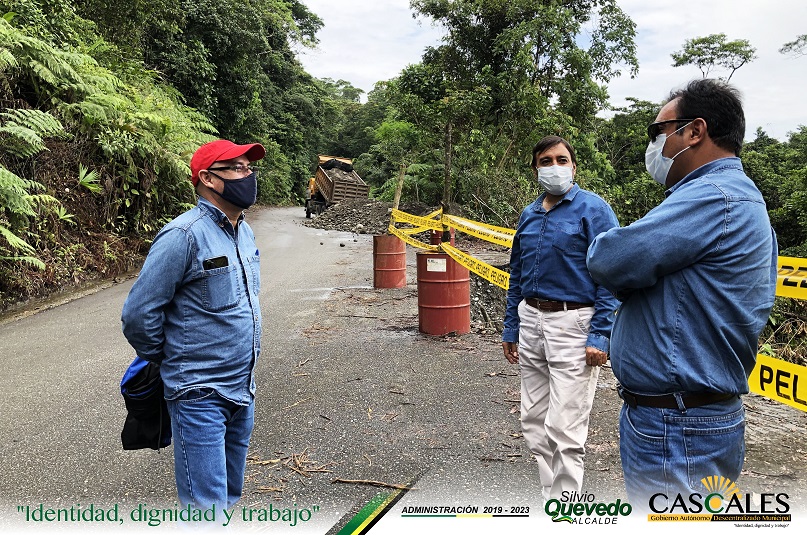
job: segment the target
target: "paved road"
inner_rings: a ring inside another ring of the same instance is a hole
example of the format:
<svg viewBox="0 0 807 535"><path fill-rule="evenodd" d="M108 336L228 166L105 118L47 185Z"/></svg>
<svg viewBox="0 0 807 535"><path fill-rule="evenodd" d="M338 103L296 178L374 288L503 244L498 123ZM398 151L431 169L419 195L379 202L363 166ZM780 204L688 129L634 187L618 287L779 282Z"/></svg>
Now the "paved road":
<svg viewBox="0 0 807 535"><path fill-rule="evenodd" d="M41 503L62 507L77 503L174 503L172 449L161 452L121 450L119 435L125 412L117 384L133 355L120 330L120 312L133 279L54 308L21 319L5 318L0 328L0 359L6 371L0 375L0 474L0 499L10 506ZM334 285L366 285L373 271L370 259L365 269L346 269L347 260L356 255L359 243L350 234L323 233L298 225L303 209L264 209L250 217L262 252L262 308L266 319L263 357L259 366L260 408L254 443L259 445L293 422L269 422L264 419L270 401L275 399L271 382L265 380L275 369L300 360L299 349L291 350L285 342L297 332L332 294ZM12 512L0 511L0 520L15 516ZM366 253L367 237L362 236L362 251Z"/></svg>
<svg viewBox="0 0 807 535"><path fill-rule="evenodd" d="M372 289L372 237L306 228L302 208L266 208L249 215L262 253L263 353L257 369L258 392L255 427L242 505L251 509L319 507L307 523L249 522L238 529L322 534L354 514L382 489L365 484L333 483L335 479L405 484L417 479L416 490L409 492L397 507L422 505L530 507L528 519L503 519L463 525L462 531L495 532L537 528L550 522L540 509L536 464L529 461L519 430L517 369L504 363L497 337L475 333L454 337L430 337L418 333L414 251L408 248L408 287L391 290ZM36 314L0 321L0 359L6 372L0 375L0 529L20 519L16 505L67 507L76 504L119 504L126 514L139 504L171 508L175 503L172 450L124 452L118 437L125 413L117 382L133 355L120 331L120 311L132 280ZM616 434L618 403L610 370L603 369L588 442L586 491L595 493L598 501L624 500ZM789 484L803 489L804 425L804 414L788 409L776 415L789 420L789 427L770 421L765 433L752 434L750 467L761 467L772 447L780 449L797 475ZM457 523L438 525L423 523L401 529L440 533L460 531ZM766 423L764 404L751 417ZM777 481L756 481L751 474L748 482L769 487ZM780 465L764 468L768 472L781 472Z"/></svg>
<svg viewBox="0 0 807 535"><path fill-rule="evenodd" d="M263 355L259 364L257 414L243 505L321 506L309 529L322 534L342 517L357 510L380 490L373 486L330 482L337 478L404 484L424 475L438 463L453 462L453 469L434 468L437 479L452 486L457 475L463 488L502 500L502 490L480 482L473 472L486 457L494 468L521 455L517 419L509 412L518 391L515 372L495 376L504 367L497 355L479 356L473 342L462 338L438 340L417 333L416 285L411 275L409 287L385 291L372 289L372 237L304 228L302 209L271 208L250 215L262 254ZM0 329L0 357L6 372L0 376L0 474L0 526L20 519L15 506L44 504L51 507L119 503L126 512L141 503L170 507L175 503L172 451L122 451L118 437L125 412L118 390L119 378L133 356L120 330L120 310L133 281L129 280L39 313L3 319ZM410 249L409 270L415 257Z"/></svg>

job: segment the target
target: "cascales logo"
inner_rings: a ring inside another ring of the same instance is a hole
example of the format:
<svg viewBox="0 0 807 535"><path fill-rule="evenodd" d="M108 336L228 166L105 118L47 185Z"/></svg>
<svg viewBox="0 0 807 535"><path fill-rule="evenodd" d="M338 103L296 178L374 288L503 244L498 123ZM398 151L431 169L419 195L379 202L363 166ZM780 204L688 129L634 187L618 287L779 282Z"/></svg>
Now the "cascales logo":
<svg viewBox="0 0 807 535"><path fill-rule="evenodd" d="M607 503L595 501L594 494L564 491L560 499L549 499L544 506L544 511L552 518L553 522L566 522L572 524L584 524L588 525L603 524L616 524L619 516L628 516L632 510L632 506L628 503L624 503L618 499L614 502Z"/></svg>
<svg viewBox="0 0 807 535"><path fill-rule="evenodd" d="M711 476L702 479L701 482L706 490L704 493L677 494L671 497L663 493L656 493L649 498L649 509L657 515L649 514L649 520L682 521L747 521L790 522L788 495L784 493L766 493L759 495L743 494L735 483L729 479L721 476Z"/></svg>

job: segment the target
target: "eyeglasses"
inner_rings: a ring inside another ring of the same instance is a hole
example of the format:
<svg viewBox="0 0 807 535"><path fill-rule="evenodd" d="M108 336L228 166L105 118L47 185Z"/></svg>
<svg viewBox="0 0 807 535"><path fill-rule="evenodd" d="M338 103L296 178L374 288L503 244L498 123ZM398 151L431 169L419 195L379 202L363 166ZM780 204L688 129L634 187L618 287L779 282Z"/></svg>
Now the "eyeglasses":
<svg viewBox="0 0 807 535"><path fill-rule="evenodd" d="M651 142L655 142L656 139L661 132L663 126L667 124L674 123L686 123L694 121L694 119L671 119L673 120L668 120L651 123L647 128L647 133L651 141Z"/></svg>
<svg viewBox="0 0 807 535"><path fill-rule="evenodd" d="M237 164L232 166L225 166L214 168L209 168L208 171L221 171L228 170L233 171L239 174L246 172L250 173L258 169L254 166L250 165Z"/></svg>

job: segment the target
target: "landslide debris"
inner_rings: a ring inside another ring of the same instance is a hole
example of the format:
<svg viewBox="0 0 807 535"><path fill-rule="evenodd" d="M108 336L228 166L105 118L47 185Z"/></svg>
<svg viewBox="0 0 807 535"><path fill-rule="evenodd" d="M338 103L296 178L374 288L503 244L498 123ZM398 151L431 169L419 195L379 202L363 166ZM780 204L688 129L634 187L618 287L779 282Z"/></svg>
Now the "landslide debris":
<svg viewBox="0 0 807 535"><path fill-rule="evenodd" d="M392 208L392 203L363 198L346 200L328 207L322 214L302 223L306 226L328 230L375 235L387 234ZM471 272L470 280L471 318L472 325L476 330L493 333L502 331L506 300L506 291ZM509 251L505 249L457 232L456 239L459 248L488 263L506 271L509 270ZM400 210L415 215L426 215L437 208L420 203L401 203ZM428 242L427 234L416 236L422 241Z"/></svg>
<svg viewBox="0 0 807 535"><path fill-rule="evenodd" d="M365 198L344 200L329 207L321 214L302 223L310 227L331 230L376 235L386 234L392 210L392 203ZM400 204L400 210L415 215L426 215L435 209L421 203Z"/></svg>

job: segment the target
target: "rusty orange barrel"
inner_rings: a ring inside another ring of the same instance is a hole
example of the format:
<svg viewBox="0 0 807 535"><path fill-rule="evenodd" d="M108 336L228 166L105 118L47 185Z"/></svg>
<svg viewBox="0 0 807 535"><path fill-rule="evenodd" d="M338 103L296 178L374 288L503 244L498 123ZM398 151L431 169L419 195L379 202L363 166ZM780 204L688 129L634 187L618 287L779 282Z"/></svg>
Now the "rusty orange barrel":
<svg viewBox="0 0 807 535"><path fill-rule="evenodd" d="M381 235L373 237L374 288L397 288L406 286L406 244L395 235Z"/></svg>
<svg viewBox="0 0 807 535"><path fill-rule="evenodd" d="M418 311L419 317L419 331L430 335L442 335L453 332L462 334L470 332L470 277L468 269L460 265L445 253L417 252Z"/></svg>
<svg viewBox="0 0 807 535"><path fill-rule="evenodd" d="M438 231L432 230L430 237L430 245L439 245L442 241L443 231ZM449 243L451 246L455 246L455 229L450 227L450 232L449 236L450 238Z"/></svg>

